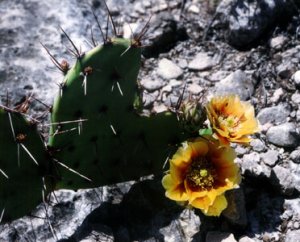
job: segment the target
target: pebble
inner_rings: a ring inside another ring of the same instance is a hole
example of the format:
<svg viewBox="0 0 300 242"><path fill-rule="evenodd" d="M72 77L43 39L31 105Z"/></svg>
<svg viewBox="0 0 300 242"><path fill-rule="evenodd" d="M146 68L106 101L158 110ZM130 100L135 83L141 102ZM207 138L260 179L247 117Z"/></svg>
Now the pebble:
<svg viewBox="0 0 300 242"><path fill-rule="evenodd" d="M252 139L250 143L250 144L252 147L254 151L256 151L260 152L264 151L266 147L265 146L263 142L259 139Z"/></svg>
<svg viewBox="0 0 300 242"><path fill-rule="evenodd" d="M188 64L188 62L184 59L180 59L178 62L178 66L183 69L187 68Z"/></svg>
<svg viewBox="0 0 300 242"><path fill-rule="evenodd" d="M270 107L264 108L260 110L261 111L257 114L257 118L262 126L267 123L269 123L278 124L286 122L290 112L286 106L279 104L281 105Z"/></svg>
<svg viewBox="0 0 300 242"><path fill-rule="evenodd" d="M162 81L156 80L147 79L143 79L140 83L143 88L150 92L152 92L159 89L164 86L164 83Z"/></svg>
<svg viewBox="0 0 300 242"><path fill-rule="evenodd" d="M300 119L300 108L298 111L297 109L296 116L296 121L298 121L299 123Z"/></svg>
<svg viewBox="0 0 300 242"><path fill-rule="evenodd" d="M233 234L229 233L213 231L209 232L208 232L206 236L206 242L238 242L235 239Z"/></svg>
<svg viewBox="0 0 300 242"><path fill-rule="evenodd" d="M280 50L282 47L288 40L286 36L281 35L276 37L275 37L270 40L270 47L277 50Z"/></svg>
<svg viewBox="0 0 300 242"><path fill-rule="evenodd" d="M203 71L211 68L216 64L212 57L210 56L206 53L198 53L194 58L188 65L188 67L190 70L199 71Z"/></svg>
<svg viewBox="0 0 300 242"><path fill-rule="evenodd" d="M165 58L163 58L163 59L159 61L157 71L158 75L167 80L173 79L177 79L178 78L183 74L183 70L177 65L171 61Z"/></svg>
<svg viewBox="0 0 300 242"><path fill-rule="evenodd" d="M294 222L293 226L294 228L295 229L299 229L300 225L298 221Z"/></svg>
<svg viewBox="0 0 300 242"><path fill-rule="evenodd" d="M300 70L296 71L293 75L292 78L293 82L294 80L295 86L299 88L300 86Z"/></svg>
<svg viewBox="0 0 300 242"><path fill-rule="evenodd" d="M294 179L289 169L288 169L278 165L273 168L273 173L271 177L271 183L278 188L283 195L292 195L293 192L295 187L294 183Z"/></svg>
<svg viewBox="0 0 300 242"><path fill-rule="evenodd" d="M195 5L191 5L188 9L188 11L192 13L199 14L200 12L200 11L199 7Z"/></svg>
<svg viewBox="0 0 300 242"><path fill-rule="evenodd" d="M271 127L268 130L266 134L267 140L271 143L277 146L282 147L296 147L299 143L300 138L299 134L296 129L296 125L293 123L285 123L280 125Z"/></svg>
<svg viewBox="0 0 300 242"><path fill-rule="evenodd" d="M170 222L166 224L166 226L159 229L159 234L163 235L164 241L180 242L185 241L192 241L193 236L195 236L199 230L199 228L201 224L200 218L195 212L195 210L189 209L185 209L179 214L178 219L177 221L173 220ZM151 241L147 239L142 241ZM150 240L153 241L157 241L157 239L153 239L155 240ZM172 229L175 228L177 229Z"/></svg>
<svg viewBox="0 0 300 242"><path fill-rule="evenodd" d="M137 23L127 23L123 25L123 37L128 39L132 38L133 33L137 33L136 32L139 26Z"/></svg>
<svg viewBox="0 0 300 242"><path fill-rule="evenodd" d="M277 103L282 97L284 93L283 89L281 88L279 88L275 90L272 97L271 96L270 100L272 103Z"/></svg>
<svg viewBox="0 0 300 242"><path fill-rule="evenodd" d="M298 191L300 191L300 165L295 163L291 161L289 161L289 167L290 173L292 176L294 180L295 189ZM300 214L299 215L300 217Z"/></svg>
<svg viewBox="0 0 300 242"><path fill-rule="evenodd" d="M170 80L168 85L170 85L172 87L176 87L181 86L183 82L175 79L171 79L173 80Z"/></svg>
<svg viewBox="0 0 300 242"><path fill-rule="evenodd" d="M254 89L254 85L251 79L247 77L247 76L242 70L238 70L228 75L224 80L223 78L220 82L216 83L214 92L218 95L235 94L239 95L241 99L242 100L246 100L250 98L253 93Z"/></svg>
<svg viewBox="0 0 300 242"><path fill-rule="evenodd" d="M188 86L188 91L192 94L198 95L199 94L203 91L203 88L199 85L195 83L192 83L192 84Z"/></svg>
<svg viewBox="0 0 300 242"><path fill-rule="evenodd" d="M156 106L156 104L153 108L153 112L155 113L159 113L167 111L169 109L163 104L159 105Z"/></svg>
<svg viewBox="0 0 300 242"><path fill-rule="evenodd" d="M295 230L293 231L288 231L286 234L285 242L298 242L300 241L299 237L300 239L300 230ZM296 239L297 237L297 241Z"/></svg>
<svg viewBox="0 0 300 242"><path fill-rule="evenodd" d="M240 238L238 242L255 242L255 241L247 236L244 236Z"/></svg>
<svg viewBox="0 0 300 242"><path fill-rule="evenodd" d="M252 152L252 153L244 155L240 164L241 166L242 172L243 174L248 173L249 173L249 175L256 177L261 176L266 177L270 177L271 175L271 171L270 167L266 166L264 163L260 164L260 155L256 152Z"/></svg>
<svg viewBox="0 0 300 242"><path fill-rule="evenodd" d="M293 64L290 60L286 60L280 64L276 67L277 74L282 78L284 78L289 79L292 75L292 74L295 70L295 68Z"/></svg>
<svg viewBox="0 0 300 242"><path fill-rule="evenodd" d="M298 149L296 150L295 150L290 154L290 158L294 163L299 164L300 164L300 150Z"/></svg>
<svg viewBox="0 0 300 242"><path fill-rule="evenodd" d="M300 93L294 93L291 97L292 102L294 102L296 104L300 104Z"/></svg>
<svg viewBox="0 0 300 242"><path fill-rule="evenodd" d="M277 161L278 161L279 155L278 151L274 150L268 150L268 151L262 154L260 154L260 156L263 162L267 165L271 166L271 167L275 166Z"/></svg>
<svg viewBox="0 0 300 242"><path fill-rule="evenodd" d="M238 155L243 155L247 153L247 149L241 146L237 146L235 149L235 150Z"/></svg>
<svg viewBox="0 0 300 242"><path fill-rule="evenodd" d="M216 72L214 72L207 78L212 82L217 82L225 78L230 74L230 72L221 70L220 70Z"/></svg>

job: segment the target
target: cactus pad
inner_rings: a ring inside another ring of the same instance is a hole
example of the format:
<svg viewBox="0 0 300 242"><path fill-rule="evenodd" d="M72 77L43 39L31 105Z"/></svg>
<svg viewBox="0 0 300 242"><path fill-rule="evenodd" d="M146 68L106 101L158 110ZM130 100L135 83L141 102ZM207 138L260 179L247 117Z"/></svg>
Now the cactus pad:
<svg viewBox="0 0 300 242"><path fill-rule="evenodd" d="M89 178L91 182L71 172L64 168L60 169L61 180L57 184L57 188L69 188L74 189L99 186L138 178L144 175L162 172L164 160L171 154L175 144L184 139L175 114L170 112L160 113L149 117L141 116L135 108L136 101L141 96L137 83L137 77L140 66L141 50L129 40L117 38L94 49L77 59L75 66L69 70L65 77L62 93L57 98L53 107L52 118L53 125L50 135L49 145L54 152L54 158L63 163L72 169ZM69 122L72 120L78 120L78 122ZM80 122L83 119L87 121Z"/></svg>
<svg viewBox="0 0 300 242"><path fill-rule="evenodd" d="M36 129L35 125L25 120L22 114L0 108L0 125L1 129L0 134L0 172L0 214L4 211L3 221L8 221L25 215L35 208L38 203L42 201L42 193L44 186L43 177L46 177L49 170L49 160L42 140Z"/></svg>

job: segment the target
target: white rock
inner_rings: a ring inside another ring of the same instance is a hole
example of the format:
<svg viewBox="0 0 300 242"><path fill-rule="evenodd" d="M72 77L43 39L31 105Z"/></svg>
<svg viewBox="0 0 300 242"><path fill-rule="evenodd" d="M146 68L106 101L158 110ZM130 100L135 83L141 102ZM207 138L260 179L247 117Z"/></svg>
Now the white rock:
<svg viewBox="0 0 300 242"><path fill-rule="evenodd" d="M292 102L296 103L294 104L299 104L300 102L300 93L294 93L291 97Z"/></svg>
<svg viewBox="0 0 300 242"><path fill-rule="evenodd" d="M233 234L221 232L208 232L206 238L206 242L238 242L235 239Z"/></svg>
<svg viewBox="0 0 300 242"><path fill-rule="evenodd" d="M275 37L270 40L270 47L278 50L279 49L286 43L288 39L286 39L288 38L282 35Z"/></svg>
<svg viewBox="0 0 300 242"><path fill-rule="evenodd" d="M157 72L159 76L160 76L165 79L169 80L170 79L176 79L182 75L183 74L183 70L181 68L171 61L165 58L163 58L163 59L159 61L158 66Z"/></svg>
<svg viewBox="0 0 300 242"><path fill-rule="evenodd" d="M132 38L133 33L135 33L138 27L138 24L136 23L125 23L123 26L123 37L128 39Z"/></svg>
<svg viewBox="0 0 300 242"><path fill-rule="evenodd" d="M192 13L199 14L200 12L200 11L199 7L193 4L194 5L191 5L188 9L188 11Z"/></svg>
<svg viewBox="0 0 300 242"><path fill-rule="evenodd" d="M240 238L238 242L255 242L255 241L247 236L242 236L244 237Z"/></svg>
<svg viewBox="0 0 300 242"><path fill-rule="evenodd" d="M284 92L282 88L279 88L275 90L272 97L270 98L271 102L276 103L279 101L282 96L283 96Z"/></svg>
<svg viewBox="0 0 300 242"><path fill-rule="evenodd" d="M205 53L198 53L193 60L189 63L188 68L191 70L199 71L203 71L211 68L216 64L212 57L211 57Z"/></svg>
<svg viewBox="0 0 300 242"><path fill-rule="evenodd" d="M192 84L188 86L188 91L191 93L196 95L202 92L203 90L203 88L199 85L195 83Z"/></svg>
<svg viewBox="0 0 300 242"><path fill-rule="evenodd" d="M294 82L296 86L300 86L300 70L297 71L293 74L292 79Z"/></svg>
<svg viewBox="0 0 300 242"><path fill-rule="evenodd" d="M151 92L156 90L159 89L164 86L164 83L158 80L143 79L140 83L143 88Z"/></svg>

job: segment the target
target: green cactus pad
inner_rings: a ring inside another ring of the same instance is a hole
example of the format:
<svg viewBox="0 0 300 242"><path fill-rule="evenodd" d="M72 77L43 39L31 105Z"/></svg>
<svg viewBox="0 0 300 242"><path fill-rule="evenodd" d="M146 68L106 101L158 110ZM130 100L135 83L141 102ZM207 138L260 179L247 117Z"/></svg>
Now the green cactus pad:
<svg viewBox="0 0 300 242"><path fill-rule="evenodd" d="M3 221L9 221L28 214L42 201L43 179L47 174L50 163L42 140L36 129L35 125L26 121L20 113L5 110L0 107L0 125L1 129L0 136L0 167L1 171L0 176L0 216L4 208Z"/></svg>
<svg viewBox="0 0 300 242"><path fill-rule="evenodd" d="M137 83L137 77L140 67L141 49L131 44L131 40L119 39L113 39L101 47L97 47L78 59L74 67L70 69L65 78L62 94L58 96L53 107L52 118L53 125L50 134L49 145L54 152L55 159L84 176L88 177L92 182L77 175L64 168L60 169L61 180L57 184L57 188L66 188L75 189L99 186L139 178L144 175L162 172L164 162L179 142L184 139L175 114L167 112L147 117L137 114L135 107L137 99L140 95ZM66 124L66 122L83 119L87 121L75 123L73 122Z"/></svg>

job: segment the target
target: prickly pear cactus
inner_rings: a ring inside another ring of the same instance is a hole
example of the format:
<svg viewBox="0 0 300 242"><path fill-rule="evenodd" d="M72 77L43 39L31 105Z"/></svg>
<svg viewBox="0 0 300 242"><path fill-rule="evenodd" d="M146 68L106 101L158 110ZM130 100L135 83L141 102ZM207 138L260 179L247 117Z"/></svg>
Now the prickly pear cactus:
<svg viewBox="0 0 300 242"><path fill-rule="evenodd" d="M57 188L69 188L73 189L91 187L135 179L145 175L162 172L164 162L178 143L183 139L184 133L182 132L175 114L170 112L162 113L148 117L141 116L136 109L136 103L141 103L139 99L140 93L137 83L137 77L140 66L141 50L136 42L119 38L115 38L83 55L78 57L75 66L67 72L61 94L57 97L52 112L52 127L50 135L49 146L53 152L54 159L65 164L69 169L61 167L60 171L61 179L57 184ZM71 168L81 175L70 172ZM78 122L68 122L76 119Z"/></svg>
<svg viewBox="0 0 300 242"><path fill-rule="evenodd" d="M43 189L47 193L47 187L49 179L48 173L50 164L43 141L37 131L35 125L25 120L21 113L5 110L4 108L0 108L0 219L2 217L2 221L9 221L28 214L42 201L42 193Z"/></svg>

